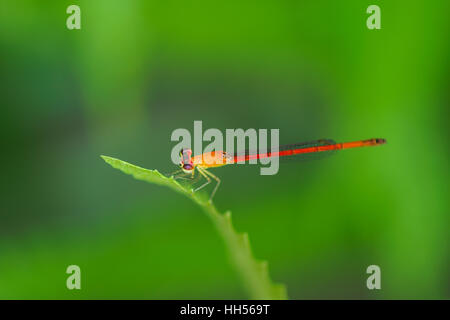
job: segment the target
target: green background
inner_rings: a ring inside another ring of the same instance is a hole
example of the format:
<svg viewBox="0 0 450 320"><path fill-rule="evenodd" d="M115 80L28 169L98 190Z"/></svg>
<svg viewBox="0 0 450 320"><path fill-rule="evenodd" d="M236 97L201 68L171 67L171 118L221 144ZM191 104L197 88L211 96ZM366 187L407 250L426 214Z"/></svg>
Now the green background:
<svg viewBox="0 0 450 320"><path fill-rule="evenodd" d="M107 166L98 155L103 154L166 173L176 169L170 160L172 130L179 128L193 129L193 120L202 120L204 128L280 128L280 144L330 138L343 142L376 137L387 138L388 144L380 147L347 150L324 160L283 165L276 176L260 176L258 166L231 166L213 170L223 181L214 201L220 211L231 210L237 231L248 231L256 258L267 259L273 280L287 285L290 298L364 298L450 298L448 187L449 129L449 1L129 1L119 0L61 1L22 1L2 0L0 12L1 173L0 232L0 298L50 299L127 298L148 299L246 298L242 285L229 263L222 241L207 218L191 201L167 189L135 180ZM82 289L71 291L66 288L66 268L73 263L81 267ZM373 263L381 267L381 291L366 289L366 268ZM72 3L81 6L81 30L66 29L66 8ZM381 7L382 30L368 30L366 8L373 3Z"/></svg>

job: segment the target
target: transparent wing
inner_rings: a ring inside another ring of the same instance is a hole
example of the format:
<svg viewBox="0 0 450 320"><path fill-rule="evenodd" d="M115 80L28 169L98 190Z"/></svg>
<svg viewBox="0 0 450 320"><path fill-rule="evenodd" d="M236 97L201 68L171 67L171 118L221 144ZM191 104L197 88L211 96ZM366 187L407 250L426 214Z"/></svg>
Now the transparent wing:
<svg viewBox="0 0 450 320"><path fill-rule="evenodd" d="M254 151L256 150L247 150L235 153L233 156L233 162L236 163L247 162L251 160L264 158L279 157L279 162L300 161L305 161L319 159L330 156L338 150L322 150L318 147L330 146L336 144L336 142L330 139L322 139L318 140L280 146L278 151L271 149Z"/></svg>

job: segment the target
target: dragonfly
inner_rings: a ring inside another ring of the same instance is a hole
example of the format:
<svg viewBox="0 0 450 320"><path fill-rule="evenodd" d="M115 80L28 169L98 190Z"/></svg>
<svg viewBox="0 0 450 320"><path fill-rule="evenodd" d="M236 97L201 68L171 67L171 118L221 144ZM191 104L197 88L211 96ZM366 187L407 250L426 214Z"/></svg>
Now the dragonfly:
<svg viewBox="0 0 450 320"><path fill-rule="evenodd" d="M321 155L319 156L329 155L339 150L363 147L376 146L385 144L387 140L380 138L373 138L371 139L339 143L329 139L323 139L312 141L279 146L276 150L251 151L247 150L234 153L228 153L224 151L214 151L192 156L192 150L188 148L181 149L180 154L180 169L171 174L175 179L180 178L187 179L195 181L194 175L197 170L199 174L198 178L203 177L206 181L198 187L191 190L194 192L201 190L215 180L216 184L209 198L209 202L211 202L219 187L221 180L214 174L209 171L209 169L232 164L243 163L253 160L276 157L281 158L278 160L306 160L313 155ZM182 176L188 176L188 178Z"/></svg>

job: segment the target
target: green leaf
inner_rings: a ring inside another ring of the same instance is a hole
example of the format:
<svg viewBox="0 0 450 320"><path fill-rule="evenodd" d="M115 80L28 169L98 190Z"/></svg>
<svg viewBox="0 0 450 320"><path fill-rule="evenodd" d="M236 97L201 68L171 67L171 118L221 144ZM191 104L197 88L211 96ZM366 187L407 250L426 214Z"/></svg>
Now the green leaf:
<svg viewBox="0 0 450 320"><path fill-rule="evenodd" d="M224 214L219 213L215 207L211 202L205 200L200 194L196 193L182 185L172 177L167 177L163 175L156 170L145 169L117 159L106 156L101 156L105 161L113 167L127 174L131 175L136 179L145 181L159 185L167 186L177 192L185 195L197 203L211 220L219 233L222 237L227 248L231 262L240 276L251 299L287 299L286 289L284 285L273 283L270 278L268 270L268 265L267 261L254 259L249 242L247 233L239 233L233 228L231 217L231 212L228 211Z"/></svg>

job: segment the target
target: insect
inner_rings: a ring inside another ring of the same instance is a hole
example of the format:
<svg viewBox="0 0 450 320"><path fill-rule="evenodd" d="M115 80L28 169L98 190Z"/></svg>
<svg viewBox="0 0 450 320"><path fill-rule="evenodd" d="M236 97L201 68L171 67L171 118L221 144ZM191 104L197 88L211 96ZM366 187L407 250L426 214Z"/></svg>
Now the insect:
<svg viewBox="0 0 450 320"><path fill-rule="evenodd" d="M181 174L190 175L190 179L194 178L196 169L200 175L197 177L202 177L206 179L204 183L192 191L195 192L207 186L215 179L216 184L210 196L209 201L211 202L221 182L219 178L207 169L233 164L245 162L252 160L275 157L280 157L280 159L304 160L309 156L313 154L327 155L338 150L386 144L386 140L381 138L375 138L371 139L355 141L351 142L337 143L329 139L324 139L287 145L280 146L277 151L246 151L230 154L224 151L214 151L194 156L192 156L192 149L182 149L180 152L181 160L179 166L182 168L173 173L174 178L179 178Z"/></svg>

